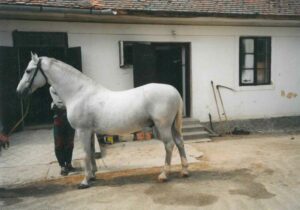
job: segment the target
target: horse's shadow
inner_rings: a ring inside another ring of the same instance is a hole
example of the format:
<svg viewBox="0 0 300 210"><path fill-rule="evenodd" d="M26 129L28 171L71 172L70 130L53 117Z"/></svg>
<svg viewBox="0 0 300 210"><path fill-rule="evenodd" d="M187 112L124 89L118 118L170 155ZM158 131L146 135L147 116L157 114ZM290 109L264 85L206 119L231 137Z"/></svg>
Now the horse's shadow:
<svg viewBox="0 0 300 210"><path fill-rule="evenodd" d="M158 173L144 174L117 177L109 179L105 178L106 179L99 178L91 183L91 187L105 187L103 186L118 187L142 184L149 184L152 186L158 185L164 188L164 186L170 187L168 186L175 184L181 184L194 185L196 182L201 183L212 181L228 181L240 183L244 187L241 189L232 190L228 189L230 194L234 195L235 194L245 195L254 198L259 198L261 199L273 197L275 195L268 192L262 184L253 180L258 176L255 176L250 169L235 169L237 170L223 171L212 170L202 171L192 171L191 176L185 179L180 177L178 172L174 172L170 174L170 180L166 183L158 183L157 178ZM4 201L4 205L10 205L22 202L22 198L27 197L43 197L60 194L65 192L78 190L77 185L73 184L49 183L30 184L26 186L11 188L0 188L0 201ZM256 189L254 195L251 190L252 188ZM257 194L257 188L259 188L261 193Z"/></svg>

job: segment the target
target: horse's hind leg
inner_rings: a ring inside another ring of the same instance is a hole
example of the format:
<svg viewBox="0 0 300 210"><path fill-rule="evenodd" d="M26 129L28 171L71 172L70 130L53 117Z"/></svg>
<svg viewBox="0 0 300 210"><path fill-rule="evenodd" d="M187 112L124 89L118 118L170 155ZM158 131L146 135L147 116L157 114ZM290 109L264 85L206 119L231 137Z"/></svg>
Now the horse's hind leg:
<svg viewBox="0 0 300 210"><path fill-rule="evenodd" d="M158 128L159 135L159 139L163 141L165 148L166 154L165 161L165 165L161 173L158 177L158 180L162 182L166 181L168 179L168 175L170 171L170 167L171 163L173 149L174 147L174 143L172 139L171 128Z"/></svg>
<svg viewBox="0 0 300 210"><path fill-rule="evenodd" d="M174 126L172 126L172 132L174 140L175 143L178 149L180 156L182 165L182 169L181 173L182 177L188 177L189 175L188 168L188 164L185 151L184 144L181 134L176 130Z"/></svg>
<svg viewBox="0 0 300 210"><path fill-rule="evenodd" d="M97 167L95 157L95 141L96 135L94 132L91 137L91 156L92 172L92 178L91 176L90 180L95 180L96 175L95 174L97 170Z"/></svg>
<svg viewBox="0 0 300 210"><path fill-rule="evenodd" d="M80 189L88 188L89 186L89 181L93 176L91 168L91 136L92 132L88 130L83 130L79 129L81 130L77 130L77 135L83 146L84 152L85 173L85 177L84 178L78 187Z"/></svg>

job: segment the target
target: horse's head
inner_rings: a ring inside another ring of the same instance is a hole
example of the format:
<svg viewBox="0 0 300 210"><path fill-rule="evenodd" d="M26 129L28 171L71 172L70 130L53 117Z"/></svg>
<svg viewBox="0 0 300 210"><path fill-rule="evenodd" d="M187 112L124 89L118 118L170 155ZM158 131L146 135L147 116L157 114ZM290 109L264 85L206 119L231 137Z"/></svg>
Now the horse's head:
<svg viewBox="0 0 300 210"><path fill-rule="evenodd" d="M17 93L22 96L26 96L32 93L37 89L43 86L47 83L47 78L41 66L41 58L39 58L37 54L35 54L31 53L31 61L29 62L27 67L17 87Z"/></svg>

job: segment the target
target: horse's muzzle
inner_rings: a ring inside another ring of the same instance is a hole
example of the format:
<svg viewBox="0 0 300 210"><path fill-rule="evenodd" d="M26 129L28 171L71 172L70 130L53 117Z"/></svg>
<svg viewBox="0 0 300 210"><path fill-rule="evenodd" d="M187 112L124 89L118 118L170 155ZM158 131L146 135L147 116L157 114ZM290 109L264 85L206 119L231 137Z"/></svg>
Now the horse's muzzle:
<svg viewBox="0 0 300 210"><path fill-rule="evenodd" d="M18 90L16 91L18 95L18 96L24 98L22 97L27 97L28 96L30 92L30 88L27 87L22 90Z"/></svg>

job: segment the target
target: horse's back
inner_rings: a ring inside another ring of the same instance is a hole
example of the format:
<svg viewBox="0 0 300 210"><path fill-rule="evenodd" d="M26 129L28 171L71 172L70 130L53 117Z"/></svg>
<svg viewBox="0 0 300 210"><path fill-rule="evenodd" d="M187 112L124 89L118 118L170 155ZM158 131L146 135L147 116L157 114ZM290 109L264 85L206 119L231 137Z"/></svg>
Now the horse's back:
<svg viewBox="0 0 300 210"><path fill-rule="evenodd" d="M160 119L165 118L163 119L173 120L176 115L178 111L178 110L182 108L182 100L180 95L176 88L170 85L165 84L151 83L146 85L142 86L145 99L147 102L147 109L153 120Z"/></svg>
<svg viewBox="0 0 300 210"><path fill-rule="evenodd" d="M144 96L149 100L158 101L158 100L167 102L168 103L179 103L181 99L181 97L179 93L176 88L172 86L167 84L151 83L140 87L143 88Z"/></svg>
<svg viewBox="0 0 300 210"><path fill-rule="evenodd" d="M152 83L125 91L98 91L96 89L84 97L78 100L76 107L73 111L73 113L77 113L69 118L77 124L77 127L90 127L102 133L114 133L116 134L136 131L146 126L151 125L151 122L164 120L169 123L174 120L174 118L181 104L181 99L180 95L176 89L169 85Z"/></svg>

